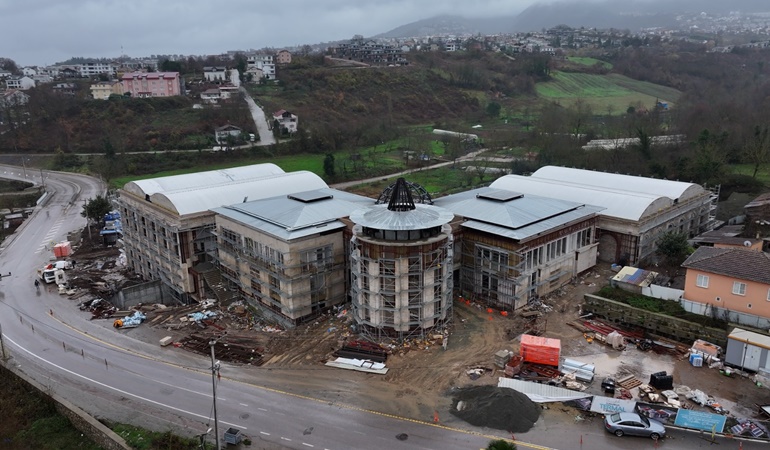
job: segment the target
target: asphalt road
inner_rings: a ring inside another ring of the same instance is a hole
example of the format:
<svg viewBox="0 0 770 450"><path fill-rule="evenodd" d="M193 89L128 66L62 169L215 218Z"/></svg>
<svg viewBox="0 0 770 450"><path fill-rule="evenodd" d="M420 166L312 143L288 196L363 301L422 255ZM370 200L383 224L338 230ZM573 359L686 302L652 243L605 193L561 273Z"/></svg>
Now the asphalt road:
<svg viewBox="0 0 770 450"><path fill-rule="evenodd" d="M72 302L46 289L36 292L33 283L35 270L51 258L47 245L64 239L68 231L82 229L85 219L80 216L83 200L104 192L104 186L99 180L78 175L46 172L46 184L53 194L0 250L0 273L12 275L0 279L0 323L8 363L97 417L188 435L202 434L212 425L212 378L209 359L173 348L164 348L138 341L116 331L88 321ZM216 390L220 437L228 427L236 427L252 438L256 448L337 449L481 449L494 437L511 437L506 433L474 428L463 430L383 414L261 387L258 375L243 376L243 369L223 363ZM636 438L617 438L604 432L599 419L590 424L563 421L539 424L536 430L516 438L521 449L631 449L654 448L653 441ZM673 431L674 439L661 443L661 447L684 449L704 448L712 445L702 435ZM24 179L23 169L0 166L0 177ZM717 439L723 449L738 449L738 442ZM758 444L743 443L744 450L760 448ZM397 435L407 435L405 440L398 440ZM27 170L27 180L35 176Z"/></svg>

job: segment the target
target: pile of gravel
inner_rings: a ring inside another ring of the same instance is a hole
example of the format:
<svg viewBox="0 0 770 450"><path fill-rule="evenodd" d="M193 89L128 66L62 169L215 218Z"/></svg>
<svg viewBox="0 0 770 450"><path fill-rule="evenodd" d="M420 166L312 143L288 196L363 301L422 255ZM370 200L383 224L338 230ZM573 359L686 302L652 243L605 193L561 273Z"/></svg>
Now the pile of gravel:
<svg viewBox="0 0 770 450"><path fill-rule="evenodd" d="M513 389L490 386L476 386L456 391L453 399L451 413L455 416L475 426L492 428L515 433L522 433L530 430L539 417L540 407L525 395Z"/></svg>

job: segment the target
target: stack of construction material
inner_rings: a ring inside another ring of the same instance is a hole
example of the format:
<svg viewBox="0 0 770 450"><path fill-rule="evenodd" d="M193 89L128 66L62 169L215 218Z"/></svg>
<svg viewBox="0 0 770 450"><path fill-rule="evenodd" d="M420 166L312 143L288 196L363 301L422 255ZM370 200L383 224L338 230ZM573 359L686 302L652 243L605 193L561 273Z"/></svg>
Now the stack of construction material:
<svg viewBox="0 0 770 450"><path fill-rule="evenodd" d="M595 367L594 365L566 358L565 358L562 364L560 371L566 374L574 374L576 380L591 383L595 375Z"/></svg>
<svg viewBox="0 0 770 450"><path fill-rule="evenodd" d="M668 390L673 389L673 376L669 375L664 371L660 372L654 373L650 376L650 380L649 384L653 387L659 390Z"/></svg>
<svg viewBox="0 0 770 450"><path fill-rule="evenodd" d="M378 345L367 341L351 341L342 346L334 355L338 357L366 360L381 363L385 363L388 355L387 351L382 348Z"/></svg>
<svg viewBox="0 0 770 450"><path fill-rule="evenodd" d="M495 355L494 361L496 366L504 369L506 365L511 358L512 353L507 350L499 350Z"/></svg>
<svg viewBox="0 0 770 450"><path fill-rule="evenodd" d="M69 241L65 241L54 245L54 253L55 257L59 258L64 257L69 257L72 253L71 243Z"/></svg>
<svg viewBox="0 0 770 450"><path fill-rule="evenodd" d="M555 339L523 334L521 338L520 354L523 358L525 362L559 367L560 349L561 345L559 339Z"/></svg>

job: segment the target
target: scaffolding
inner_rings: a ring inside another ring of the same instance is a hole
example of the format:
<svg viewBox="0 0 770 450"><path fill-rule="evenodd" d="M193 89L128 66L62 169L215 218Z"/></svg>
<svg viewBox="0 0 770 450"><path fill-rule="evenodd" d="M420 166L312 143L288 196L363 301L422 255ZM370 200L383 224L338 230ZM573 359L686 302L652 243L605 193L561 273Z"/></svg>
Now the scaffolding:
<svg viewBox="0 0 770 450"><path fill-rule="evenodd" d="M424 337L431 333L441 333L451 324L453 293L452 264L453 254L453 238L450 232L430 242L418 241L410 244L400 243L396 245L382 241L376 241L356 236L352 237L350 254L352 311L360 333L372 340L394 338L400 341L416 337Z"/></svg>
<svg viewBox="0 0 770 450"><path fill-rule="evenodd" d="M343 251L335 255L332 246L317 248L304 248L288 253L279 252L266 246L260 246L256 240L257 247L248 247L244 245L240 236L230 236L224 233L217 233L219 237L218 253L228 253L235 264L226 264L221 255L217 257L217 262L223 277L229 284L232 289L238 290L243 298L269 311L272 317L287 326L293 326L314 319L334 306L346 302L346 290L344 286L335 290L335 278L344 283L345 260ZM313 259L303 258L305 253L313 255Z"/></svg>
<svg viewBox="0 0 770 450"><path fill-rule="evenodd" d="M460 287L463 296L491 307L495 307L505 310L513 310L520 306L520 302L536 297L538 286L543 284L531 283L530 273L526 271L526 247L516 249L499 247L499 243L477 241L467 236L463 240L461 248Z"/></svg>

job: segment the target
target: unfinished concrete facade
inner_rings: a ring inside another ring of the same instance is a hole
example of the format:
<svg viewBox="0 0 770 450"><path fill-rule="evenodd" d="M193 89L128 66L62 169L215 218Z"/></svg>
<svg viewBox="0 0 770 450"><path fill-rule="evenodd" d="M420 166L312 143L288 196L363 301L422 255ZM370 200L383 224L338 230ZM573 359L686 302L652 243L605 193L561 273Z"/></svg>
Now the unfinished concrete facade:
<svg viewBox="0 0 770 450"><path fill-rule="evenodd" d="M719 189L709 190L691 183L552 166L541 167L530 176L507 175L493 182L490 187L599 206L603 208L598 221L597 237L599 244L599 260L606 262L616 262L624 265L636 264L655 255L658 240L667 232L683 233L690 237L714 228Z"/></svg>
<svg viewBox="0 0 770 450"><path fill-rule="evenodd" d="M441 328L452 316L453 287L452 280L453 238L449 224L453 215L444 209L424 204L415 205L405 181L401 177L393 187L388 205L377 205L353 212L349 219L354 223L350 254L351 294L353 314L360 331L376 337L388 336L402 338L416 335L421 336L432 330Z"/></svg>
<svg viewBox="0 0 770 450"><path fill-rule="evenodd" d="M373 199L331 189L321 189L217 208L216 231L218 239L218 262L223 278L245 299L285 326L292 326L313 318L335 306L347 302L348 233L346 224L339 219L348 215L352 211L373 203Z"/></svg>
<svg viewBox="0 0 770 450"><path fill-rule="evenodd" d="M175 297L182 302L199 301L207 297L218 297L228 294L221 289L216 262L215 214L210 208L239 202L246 198L266 195L268 185L275 194L308 188L327 187L323 180L310 172L296 172L287 174L272 163L251 166L135 181L126 184L118 193L118 206L123 218L123 234L128 266L145 280L160 280L171 288Z"/></svg>
<svg viewBox="0 0 770 450"><path fill-rule="evenodd" d="M547 295L572 280L578 274L595 266L597 247L595 232L597 213L600 208L490 188L482 188L437 199L435 203L453 212L458 219L451 223L458 242L459 252L455 255L454 266L462 295L498 308L509 310L520 308L539 297Z"/></svg>

